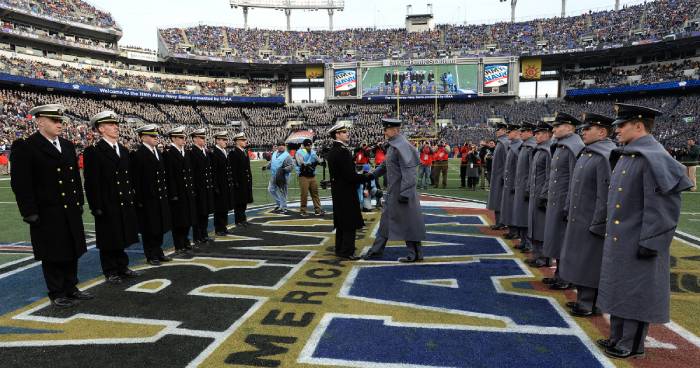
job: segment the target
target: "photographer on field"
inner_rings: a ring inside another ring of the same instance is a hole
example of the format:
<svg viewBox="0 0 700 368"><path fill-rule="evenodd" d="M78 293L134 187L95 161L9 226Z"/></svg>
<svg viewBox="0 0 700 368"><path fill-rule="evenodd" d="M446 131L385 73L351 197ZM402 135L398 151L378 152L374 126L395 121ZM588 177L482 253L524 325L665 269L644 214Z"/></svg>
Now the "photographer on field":
<svg viewBox="0 0 700 368"><path fill-rule="evenodd" d="M316 166L322 164L317 153L312 147L312 143L311 139L305 139L301 147L296 151L295 158L295 163L300 189L300 216L307 216L307 201L309 193L313 203L315 215L321 216L325 214L321 206L318 190L318 184L316 180Z"/></svg>

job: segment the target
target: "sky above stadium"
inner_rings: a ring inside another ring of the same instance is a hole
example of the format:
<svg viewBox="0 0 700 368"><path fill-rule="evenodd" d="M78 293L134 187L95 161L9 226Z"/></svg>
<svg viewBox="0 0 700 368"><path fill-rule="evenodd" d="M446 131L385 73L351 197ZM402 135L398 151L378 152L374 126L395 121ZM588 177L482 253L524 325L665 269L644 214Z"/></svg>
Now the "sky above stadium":
<svg viewBox="0 0 700 368"><path fill-rule="evenodd" d="M201 24L243 27L243 15L240 9L230 9L229 0L199 0L195 1L181 0L87 0L102 10L109 11L123 29L124 35L119 44L157 49L156 32L158 28L195 26ZM334 29L371 27L388 28L403 27L407 4L413 5L413 15L427 12L427 3L432 2L435 19L438 24L479 24L510 20L510 0L503 2L496 0L430 0L426 1L406 0L345 0L345 11L336 13L334 20ZM561 0L518 0L516 11L516 20L526 20L545 17L559 16L561 12ZM286 19L283 12L274 10L254 9L249 12L249 27L273 29L286 29ZM291 26L293 30L317 30L328 29L328 17L325 11L310 12L294 11L292 15ZM613 9L615 0L567 0L567 15L579 15L590 10ZM622 5L640 4L644 0L621 0Z"/></svg>

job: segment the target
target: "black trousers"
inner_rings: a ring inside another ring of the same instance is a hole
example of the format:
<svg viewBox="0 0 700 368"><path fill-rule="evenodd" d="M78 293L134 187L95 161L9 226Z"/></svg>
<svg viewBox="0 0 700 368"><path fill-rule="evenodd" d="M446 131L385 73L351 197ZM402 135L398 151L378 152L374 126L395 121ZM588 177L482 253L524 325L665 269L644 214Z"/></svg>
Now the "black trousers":
<svg viewBox="0 0 700 368"><path fill-rule="evenodd" d="M67 297L77 291L78 278L77 274L78 266L78 259L64 262L56 262L42 261L42 269L47 287L48 291L48 295L51 300L62 297Z"/></svg>
<svg viewBox="0 0 700 368"><path fill-rule="evenodd" d="M188 237L190 228L189 226L185 227L181 226L179 227L173 227L172 231L173 243L176 250L181 250L186 248L190 246L190 243Z"/></svg>
<svg viewBox="0 0 700 368"><path fill-rule="evenodd" d="M239 205L236 205L234 208L235 224L240 224L246 222L247 222L246 209L247 211L247 204L243 204Z"/></svg>
<svg viewBox="0 0 700 368"><path fill-rule="evenodd" d="M467 184L468 188L472 189L476 189L476 187L478 183L479 178L477 177L468 177L467 180Z"/></svg>
<svg viewBox="0 0 700 368"><path fill-rule="evenodd" d="M461 187L465 187L466 185L466 178L467 166L463 165L460 165L460 175Z"/></svg>
<svg viewBox="0 0 700 368"><path fill-rule="evenodd" d="M223 232L227 230L228 220L228 211L215 211L214 214L214 222L215 232Z"/></svg>
<svg viewBox="0 0 700 368"><path fill-rule="evenodd" d="M335 238L335 254L338 256L350 256L354 255L355 251L355 242L356 230L345 230L337 228Z"/></svg>
<svg viewBox="0 0 700 368"><path fill-rule="evenodd" d="M103 250L101 248L99 253L102 270L103 274L107 277L117 275L124 272L128 269L129 261L128 255L126 253L123 249Z"/></svg>
<svg viewBox="0 0 700 368"><path fill-rule="evenodd" d="M197 224L194 224L192 228L193 236L193 240L196 242L202 241L208 237L208 215L197 215Z"/></svg>
<svg viewBox="0 0 700 368"><path fill-rule="evenodd" d="M147 260L158 259L164 256L162 249L163 238L163 234L153 234L145 233L147 234L142 234L142 238L144 251L144 254Z"/></svg>
<svg viewBox="0 0 700 368"><path fill-rule="evenodd" d="M610 340L617 348L637 353L645 351L644 347L645 339L648 333L649 323L647 322L627 319L613 315L610 315Z"/></svg>

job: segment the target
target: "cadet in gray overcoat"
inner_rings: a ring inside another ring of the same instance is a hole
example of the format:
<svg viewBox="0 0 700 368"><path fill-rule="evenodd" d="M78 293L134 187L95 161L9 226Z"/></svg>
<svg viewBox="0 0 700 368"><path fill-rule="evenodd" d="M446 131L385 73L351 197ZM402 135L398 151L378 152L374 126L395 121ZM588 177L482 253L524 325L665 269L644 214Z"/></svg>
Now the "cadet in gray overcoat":
<svg viewBox="0 0 700 368"><path fill-rule="evenodd" d="M617 147L609 137L611 132L613 119L597 114L584 114L584 123L581 127L583 140L586 145L578 159L571 179L569 212L565 238L562 246L560 262L560 272L561 278L574 284L577 290L577 299L575 303L568 303L574 316L587 317L597 313L595 306L602 258L607 206L607 195L611 169L609 162L610 152Z"/></svg>
<svg viewBox="0 0 700 368"><path fill-rule="evenodd" d="M510 143L506 134L507 130L507 124L499 122L496 126L496 134L497 140L496 147L493 154L489 184L490 185L487 209L495 211L495 223L491 228L495 230L500 230L506 227L500 220L500 215L503 186L503 175L507 150Z"/></svg>
<svg viewBox="0 0 700 368"><path fill-rule="evenodd" d="M532 246L532 257L525 262L531 266L537 268L550 265L548 259L542 255L543 249L544 234L546 215L546 203L548 195L548 188L551 159L552 133L552 126L542 120L537 125L534 131L535 135L536 145L530 166L528 183L529 189L526 195L529 196L528 214L527 236Z"/></svg>
<svg viewBox="0 0 700 368"><path fill-rule="evenodd" d="M558 112L553 123L552 122L556 148L552 158L549 180L544 243L544 256L558 260L554 278L546 278L542 280L545 284L549 284L551 289L564 290L572 286L559 278L559 262L561 246L564 240L568 211L570 179L578 156L584 145L581 137L575 134L575 128L582 123L571 115Z"/></svg>
<svg viewBox="0 0 700 368"><path fill-rule="evenodd" d="M608 339L598 341L608 355L618 359L644 355L644 342L650 323L669 323L670 285L670 247L680 215L681 203L681 192L691 188L692 184L685 174L685 167L673 159L660 143L649 134L653 127L655 117L661 114L658 110L638 106L618 104L615 109L619 112L614 124L618 140L623 146L613 151L611 155L612 172L608 197L607 220L599 289L599 306L605 312L610 314L611 333Z"/></svg>
<svg viewBox="0 0 700 368"><path fill-rule="evenodd" d="M408 256L397 260L401 262L414 262L423 260L421 241L425 239L425 226L418 193L416 187L416 174L417 168L420 163L418 151L400 132L401 121L394 119L382 119L385 137L388 143L385 160L370 176L370 180L385 174L387 179L387 189L378 232L374 243L372 247L363 258L368 259L380 257L388 240L405 240L409 252Z"/></svg>
<svg viewBox="0 0 700 368"><path fill-rule="evenodd" d="M516 124L508 124L508 138L510 141L506 157L503 176L503 190L500 213L500 221L510 229L505 237L507 239L514 239L518 237L517 228L513 226L512 222L513 210L513 200L515 193L516 170L519 153L523 142L520 138L520 125Z"/></svg>
<svg viewBox="0 0 700 368"><path fill-rule="evenodd" d="M537 145L536 139L533 135L533 130L536 124L528 123L523 123L520 130L521 134L522 145L517 159L515 179L515 193L513 199L513 212L510 226L516 228L520 239L519 249L530 249L531 247L527 239L529 193L529 183L528 185L530 163L533 155L534 149Z"/></svg>

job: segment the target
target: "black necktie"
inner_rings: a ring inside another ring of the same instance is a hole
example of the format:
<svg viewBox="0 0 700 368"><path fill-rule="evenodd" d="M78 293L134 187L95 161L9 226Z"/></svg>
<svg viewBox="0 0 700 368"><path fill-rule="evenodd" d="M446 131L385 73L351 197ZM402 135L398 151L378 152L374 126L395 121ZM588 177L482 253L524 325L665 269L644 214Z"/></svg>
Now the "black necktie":
<svg viewBox="0 0 700 368"><path fill-rule="evenodd" d="M116 155L119 157L120 157L119 151L118 150L118 146L115 144L113 147L114 150Z"/></svg>

